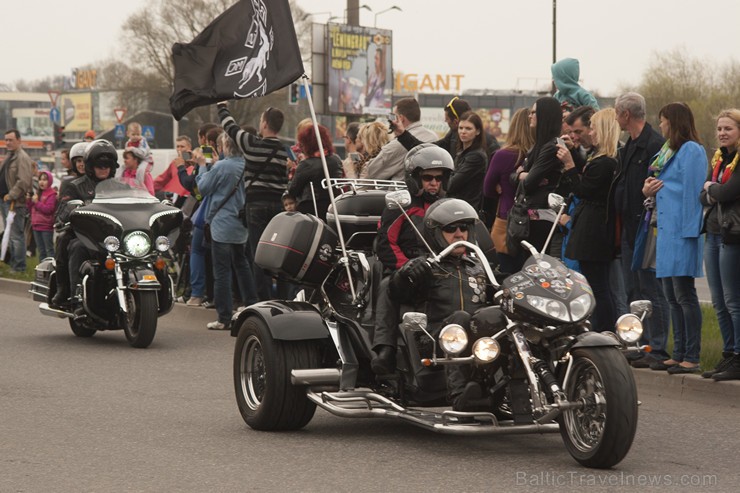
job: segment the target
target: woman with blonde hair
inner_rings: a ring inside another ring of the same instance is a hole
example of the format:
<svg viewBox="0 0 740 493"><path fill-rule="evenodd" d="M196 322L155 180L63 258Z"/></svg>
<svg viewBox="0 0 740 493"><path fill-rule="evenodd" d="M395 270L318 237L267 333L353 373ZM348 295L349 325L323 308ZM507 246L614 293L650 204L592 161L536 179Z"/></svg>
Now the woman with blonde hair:
<svg viewBox="0 0 740 493"><path fill-rule="evenodd" d="M564 218L571 221L571 233L565 252L566 257L578 261L582 272L586 277L593 291L596 302L596 308L591 320L594 330L599 332L611 329L616 318L615 307L611 294L609 268L614 255L615 235L614 215L609 206L613 179L618 164L616 158L620 131L614 108L608 108L596 112L591 118L591 138L596 150L579 175L569 150L564 146L559 145L558 156L564 163L564 174L569 177L574 188L574 195L580 200L574 211L572 218Z"/></svg>
<svg viewBox="0 0 740 493"><path fill-rule="evenodd" d="M710 208L705 220L706 238L704 257L707 279L723 342L722 359L714 369L703 373L702 377L719 381L740 379L740 238L733 238L726 228L722 228L722 219L726 220L731 211L737 211L740 206L740 173L734 172L740 159L738 148L740 144L740 110L734 108L721 111L717 118L716 130L719 147L713 156L707 178L700 196L701 204Z"/></svg>
<svg viewBox="0 0 740 493"><path fill-rule="evenodd" d="M516 270L517 264L515 258L509 254L506 248L506 227L508 214L514 204L515 188L511 181L511 175L524 160L528 151L534 144L534 130L529 124L529 108L522 108L515 112L511 120L508 134L504 146L493 155L486 173L483 186L484 197L498 200L498 206L492 230L491 235L498 258L500 271L504 273L512 273Z"/></svg>
<svg viewBox="0 0 740 493"><path fill-rule="evenodd" d="M381 122L374 122L363 125L360 129L357 139L361 153L361 158L356 164L356 171L361 178L365 178L367 173L366 170L366 164L371 160L378 155L382 147L390 141L387 127Z"/></svg>

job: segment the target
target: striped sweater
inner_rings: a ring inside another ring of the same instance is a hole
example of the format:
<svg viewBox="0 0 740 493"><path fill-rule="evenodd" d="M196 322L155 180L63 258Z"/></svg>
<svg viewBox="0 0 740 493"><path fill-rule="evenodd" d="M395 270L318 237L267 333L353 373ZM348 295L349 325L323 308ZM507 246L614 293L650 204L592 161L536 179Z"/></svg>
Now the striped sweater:
<svg viewBox="0 0 740 493"><path fill-rule="evenodd" d="M280 202L282 194L287 188L288 181L287 170L288 153L284 145L276 138L260 138L242 130L231 115L227 107L219 107L219 118L224 129L237 144L244 155L246 161L244 179L247 186L246 202L265 201L273 201Z"/></svg>

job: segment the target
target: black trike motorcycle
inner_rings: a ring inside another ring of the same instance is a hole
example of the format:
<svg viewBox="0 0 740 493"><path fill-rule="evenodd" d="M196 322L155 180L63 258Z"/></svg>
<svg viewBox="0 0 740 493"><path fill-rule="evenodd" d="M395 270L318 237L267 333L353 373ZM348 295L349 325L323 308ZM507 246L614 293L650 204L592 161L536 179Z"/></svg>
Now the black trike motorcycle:
<svg viewBox="0 0 740 493"><path fill-rule="evenodd" d="M257 430L286 430L302 428L310 422L317 406L339 417L376 417L398 419L438 433L471 435L560 432L568 451L581 465L605 469L619 463L629 451L637 427L638 405L634 375L621 351L640 340L643 313L649 309L649 302L633 303L635 313L620 316L614 332L591 333L588 319L596 304L586 277L522 242L531 253L522 270L498 282L488 263L483 262L489 282L496 292L493 303L472 315L471 330L450 323L435 338L427 330L425 313L403 312L395 375L379 377L371 372L374 295L382 270L373 258L372 245L382 207L402 207L410 200L406 191L386 193L382 188L394 190L403 184L333 180L333 185L350 189L335 200L326 216L337 232L315 217L285 212L273 219L261 237L255 263L309 287L310 296L292 301L266 301L251 306L233 316L232 335L237 337L233 363L233 374L237 404L245 423ZM486 407L474 412L457 412L449 407L444 365L469 365L471 378L483 388ZM437 262L463 243L471 255L484 256L477 243L457 242L430 257L430 262ZM562 197L551 196L551 206L562 213Z"/></svg>
<svg viewBox="0 0 740 493"><path fill-rule="evenodd" d="M168 203L162 203L143 189L112 178L98 183L95 198L88 206L79 201L70 201L67 206L75 209L70 212L67 226L91 253L91 258L83 262L80 268L81 283L74 293L70 302L62 307L53 307L49 305L57 290L55 261L52 257L42 260L36 268L30 291L35 301L40 301L39 310L45 315L68 319L72 332L79 337L90 337L100 330L123 330L130 345L139 348L147 348L154 339L158 318L171 310L174 302L174 288L165 257L177 237L182 219L182 212Z"/></svg>

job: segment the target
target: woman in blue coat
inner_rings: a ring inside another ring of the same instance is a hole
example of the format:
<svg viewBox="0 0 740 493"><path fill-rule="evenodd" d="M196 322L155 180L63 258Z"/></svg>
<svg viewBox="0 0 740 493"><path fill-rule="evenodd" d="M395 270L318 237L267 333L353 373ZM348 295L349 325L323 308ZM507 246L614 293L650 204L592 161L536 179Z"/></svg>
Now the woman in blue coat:
<svg viewBox="0 0 740 493"><path fill-rule="evenodd" d="M655 198L653 216L657 218L657 238L655 264L656 276L662 281L663 289L670 306L674 337L674 348L673 357L651 367L655 369L665 369L672 374L699 372L702 317L694 281L696 277L703 277L702 264L703 244L701 237L702 207L698 198L703 186L708 167L706 153L699 140L690 108L685 103L670 103L662 108L659 113L661 131L667 140L649 168L649 175L643 187L643 195Z"/></svg>

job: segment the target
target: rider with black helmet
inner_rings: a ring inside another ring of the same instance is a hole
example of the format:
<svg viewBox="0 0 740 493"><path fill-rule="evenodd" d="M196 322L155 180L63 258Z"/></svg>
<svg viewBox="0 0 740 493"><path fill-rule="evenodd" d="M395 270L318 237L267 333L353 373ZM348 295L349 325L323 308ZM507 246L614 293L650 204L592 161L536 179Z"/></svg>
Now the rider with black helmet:
<svg viewBox="0 0 740 493"><path fill-rule="evenodd" d="M395 372L395 361L398 334L397 330L402 302L415 306L414 311L423 311L427 314L428 330L435 337L445 324L453 322L465 326L474 312L485 305L488 293L485 272L480 259L468 255L467 249L463 245L436 264L430 264L425 255L412 259L390 276L386 290L381 292L377 303L373 350L378 354L370 363L375 374L387 374ZM422 233L429 246L438 253L452 243L459 241L475 242L475 225L478 218L476 210L466 202L459 199L440 199L429 207L424 218ZM464 410L469 401L480 397L481 389L472 384L466 385L467 379L463 368L453 368L448 373L448 394L455 410Z"/></svg>
<svg viewBox="0 0 740 493"><path fill-rule="evenodd" d="M115 175L115 171L118 167L118 154L113 144L106 140L100 139L89 143L84 153L85 175L71 181L64 191L64 195L60 195L60 202L58 210L58 221L62 224L66 223L72 210L67 204L72 200L81 200L87 205L95 198L95 188L98 183ZM79 267L84 260L90 256L87 250L76 238L72 230L66 230L59 237L55 256L56 266L57 291L52 300L52 306L60 306L67 302L72 291L79 281Z"/></svg>
<svg viewBox="0 0 740 493"><path fill-rule="evenodd" d="M454 165L450 154L436 145L426 143L415 147L407 153L404 163L406 185L412 197L412 202L406 212L419 229L425 212L437 199L445 196L445 190ZM404 265L409 259L424 253L423 245L401 211L385 209L381 217L376 248L377 255L387 271L393 271Z"/></svg>

